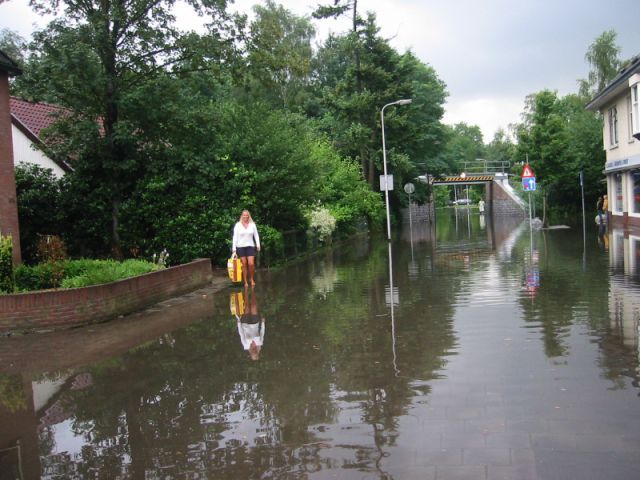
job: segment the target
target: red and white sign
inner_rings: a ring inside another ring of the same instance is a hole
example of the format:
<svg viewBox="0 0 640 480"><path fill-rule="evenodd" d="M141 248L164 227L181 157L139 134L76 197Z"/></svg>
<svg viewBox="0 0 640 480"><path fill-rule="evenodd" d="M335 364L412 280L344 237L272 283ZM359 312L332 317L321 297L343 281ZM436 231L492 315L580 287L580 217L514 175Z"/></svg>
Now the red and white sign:
<svg viewBox="0 0 640 480"><path fill-rule="evenodd" d="M526 164L524 167L521 177L524 178L535 177L535 175L529 164Z"/></svg>

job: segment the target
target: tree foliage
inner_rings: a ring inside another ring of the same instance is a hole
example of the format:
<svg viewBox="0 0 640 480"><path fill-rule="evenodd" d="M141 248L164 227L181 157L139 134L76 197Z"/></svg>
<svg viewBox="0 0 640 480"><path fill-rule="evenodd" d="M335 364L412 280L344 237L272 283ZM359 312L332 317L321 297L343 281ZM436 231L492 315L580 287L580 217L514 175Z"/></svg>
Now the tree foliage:
<svg viewBox="0 0 640 480"><path fill-rule="evenodd" d="M588 78L579 80L580 89L579 93L584 97L593 96L603 90L608 83L617 75L622 63L619 57L621 49L616 43L617 33L613 30L609 30L602 33L589 47L585 55L585 59L588 63L590 67Z"/></svg>
<svg viewBox="0 0 640 480"><path fill-rule="evenodd" d="M312 59L313 53L311 43L315 35L315 30L308 19L296 16L280 5L276 5L272 0L268 0L264 6L256 5L254 9L256 17L250 26L247 48L247 66L249 86L256 97L268 99L275 107L290 110L300 110L306 100L306 92L310 83Z"/></svg>
<svg viewBox="0 0 640 480"><path fill-rule="evenodd" d="M463 122L459 122L451 127L447 127L446 146L442 156L447 166L447 173L461 173L464 169L465 162L472 162L485 156L485 147L481 130L477 125L469 125Z"/></svg>
<svg viewBox="0 0 640 480"><path fill-rule="evenodd" d="M569 215L580 210L581 196L579 179L580 171L584 171L585 185L585 197L587 202L595 204L595 199L602 193L600 184L602 167L604 163L604 153L602 147L602 120L595 114L585 109L586 99L577 95L569 95L560 99L556 92L544 90L527 98L524 122L517 127L518 144L517 155L519 159L527 159L536 173L537 182L553 207Z"/></svg>
<svg viewBox="0 0 640 480"><path fill-rule="evenodd" d="M21 249L23 260L28 263L37 262L37 244L40 237L47 235L60 235L65 229L62 203L62 189L63 181L59 180L54 176L52 171L32 164L18 164L15 168L15 174L21 238Z"/></svg>
<svg viewBox="0 0 640 480"><path fill-rule="evenodd" d="M363 176L372 189L377 189L378 177L383 171L383 159L381 131L381 110L383 106L401 99L412 99L412 105L394 106L384 110L385 135L388 167L393 172L396 187L390 196L395 209L404 201L404 194L397 196L402 185L428 170L437 170L437 158L442 147L445 131L441 121L446 94L445 85L438 77L434 69L418 60L412 52L398 53L380 36L375 15L369 14L366 19L358 20L353 31L341 36L330 36L319 51L316 60L315 86L319 99L316 111L310 112L318 117L320 125L343 155L357 161L361 166ZM417 198L425 199L424 191Z"/></svg>
<svg viewBox="0 0 640 480"><path fill-rule="evenodd" d="M69 108L72 114L66 120L67 130L58 131L56 144L64 147L77 158L78 172L85 172L93 188L100 189L109 203L111 222L109 237L113 255L122 256L119 225L121 203L126 200L135 187L135 179L140 176L149 162L142 151L147 140L129 110L129 100L164 70L175 74L205 65L207 57L201 49L206 46L209 54L219 62L225 33L233 31L225 11L226 0L207 0L193 4L198 11L212 16L211 33L205 38L185 34L174 26L174 16L169 12L175 0L90 1L84 2L48 0L33 0L34 9L47 13L57 13L60 7L64 15L36 34L34 51L31 56L30 69L24 80L35 96ZM93 138L78 142L69 141L80 134L71 130L81 128Z"/></svg>
<svg viewBox="0 0 640 480"><path fill-rule="evenodd" d="M16 32L6 28L0 29L0 50L6 54L22 68L25 62L25 56L27 49L27 41L20 35Z"/></svg>
<svg viewBox="0 0 640 480"><path fill-rule="evenodd" d="M517 161L516 154L516 145L504 129L499 129L494 135L494 137L489 144L486 145L485 152L485 158L489 161L512 162Z"/></svg>
<svg viewBox="0 0 640 480"><path fill-rule="evenodd" d="M353 29L350 33L331 37L315 56L311 48L314 30L308 19L296 16L272 2L255 8L256 14L240 44L234 36L244 25L240 19L231 20L222 1L196 3L195 7L213 16L208 35L183 34L175 28L171 11L173 0L100 3L49 2L42 0L33 3L41 11L64 10L64 14L35 36L27 74L19 82L27 97L63 105L71 112L48 133L52 152L64 159L73 158L74 170L65 180L61 201L65 216L63 233L71 251L82 255L126 254L172 248L174 262L204 255L222 258L228 245L229 229L240 208L250 208L267 229L304 228L308 211L322 205L336 217L340 234L349 231L360 217L375 225L382 218L376 180L382 169L380 110L383 105L399 98L413 98L413 107L389 109L386 121L388 159L399 185L418 176L424 169L437 170L437 158L445 131L440 121L446 92L435 71L408 52L399 55L380 34L373 14L361 18L355 1L333 6L353 14ZM404 199L391 198L396 209Z"/></svg>

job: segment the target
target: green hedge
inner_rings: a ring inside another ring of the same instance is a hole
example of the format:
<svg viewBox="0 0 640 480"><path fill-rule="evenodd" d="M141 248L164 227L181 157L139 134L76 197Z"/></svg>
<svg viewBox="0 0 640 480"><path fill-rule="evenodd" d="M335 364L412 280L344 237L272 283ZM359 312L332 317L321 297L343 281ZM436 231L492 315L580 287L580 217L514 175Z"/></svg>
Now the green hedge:
<svg viewBox="0 0 640 480"><path fill-rule="evenodd" d="M0 233L0 293L5 292L12 292L14 289L14 281L12 253L12 239L11 235L3 236Z"/></svg>
<svg viewBox="0 0 640 480"><path fill-rule="evenodd" d="M76 260L68 260L56 263L49 262L33 266L22 265L15 269L15 285L17 291L29 291L56 288L55 281L55 272L62 268L64 273L60 286L62 288L76 288L107 283L155 271L164 267L147 261L132 259L121 262L110 260L99 260L80 259Z"/></svg>

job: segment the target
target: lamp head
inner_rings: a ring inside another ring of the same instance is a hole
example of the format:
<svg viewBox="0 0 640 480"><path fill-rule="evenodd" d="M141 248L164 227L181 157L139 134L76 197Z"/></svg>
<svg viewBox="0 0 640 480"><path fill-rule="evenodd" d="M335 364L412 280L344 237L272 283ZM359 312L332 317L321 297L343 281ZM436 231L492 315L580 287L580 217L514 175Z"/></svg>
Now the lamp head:
<svg viewBox="0 0 640 480"><path fill-rule="evenodd" d="M399 105L403 105L410 104L412 103L412 99L400 99L402 100L398 100L397 103Z"/></svg>

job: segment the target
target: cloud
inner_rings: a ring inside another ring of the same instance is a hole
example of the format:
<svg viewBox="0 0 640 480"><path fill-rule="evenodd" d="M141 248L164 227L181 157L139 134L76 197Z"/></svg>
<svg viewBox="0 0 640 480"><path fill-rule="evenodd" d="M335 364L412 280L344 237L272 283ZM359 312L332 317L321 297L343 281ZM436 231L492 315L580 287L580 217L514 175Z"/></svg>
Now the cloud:
<svg viewBox="0 0 640 480"><path fill-rule="evenodd" d="M451 125L462 122L472 125L479 126L483 134L484 143L489 143L493 138L495 132L501 129L508 133L510 124L520 120L520 116L524 109L524 99L517 97L495 97L488 97L462 98L455 102L446 104L446 112L443 119L444 123Z"/></svg>
<svg viewBox="0 0 640 480"><path fill-rule="evenodd" d="M445 122L451 119L481 126L486 141L493 137L494 129L519 121L526 96L544 89L557 90L560 95L577 92L577 79L586 78L589 67L583 59L588 47L604 31L614 29L618 34L618 43L622 48L621 58L628 58L640 53L640 2L636 0L616 0L615 5L601 0L486 0L482 2L475 0L429 0L360 0L357 5L361 13L375 11L382 35L400 52L410 49L424 62L431 65L446 84L449 93ZM7 27L28 37L32 29L31 23L35 18L41 27L45 23L31 11L27 0L11 0L0 4L0 28ZM319 39L325 39L329 32L342 33L350 29L350 18L314 21ZM318 4L329 4L331 0L276 0L295 14L309 17ZM256 0L236 0L229 8L252 15L252 6L260 2ZM178 16L186 29L203 20L181 11Z"/></svg>

